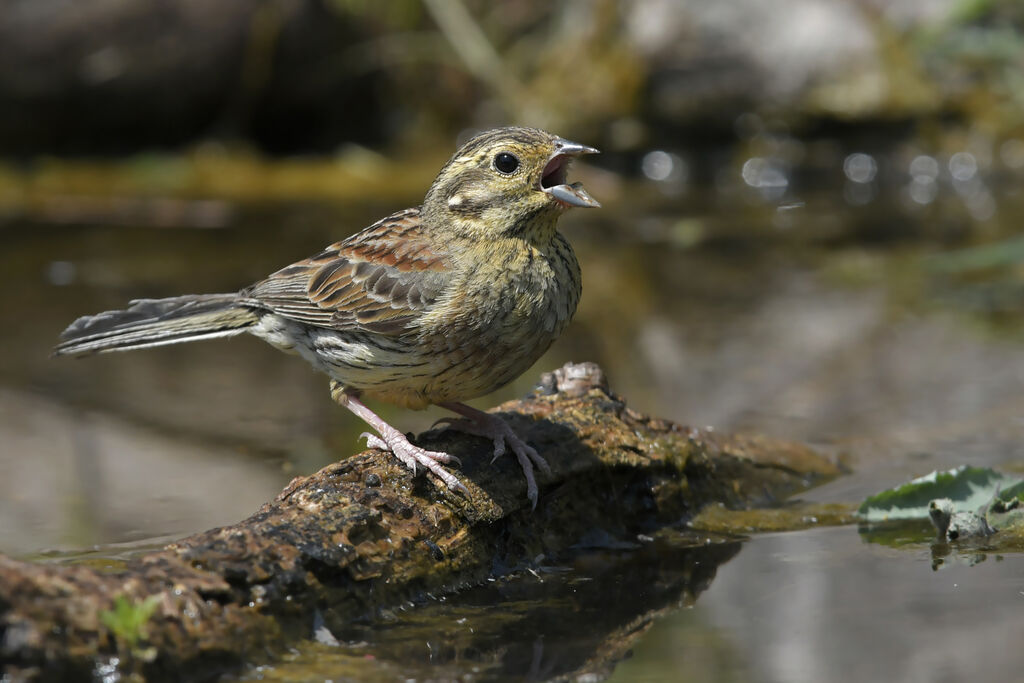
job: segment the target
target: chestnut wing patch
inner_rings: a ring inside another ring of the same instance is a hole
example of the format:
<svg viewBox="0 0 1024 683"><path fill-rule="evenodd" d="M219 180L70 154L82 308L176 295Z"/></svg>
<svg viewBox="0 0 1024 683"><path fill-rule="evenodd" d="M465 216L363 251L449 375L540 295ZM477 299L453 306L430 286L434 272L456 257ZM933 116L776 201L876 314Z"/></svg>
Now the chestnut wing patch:
<svg viewBox="0 0 1024 683"><path fill-rule="evenodd" d="M416 318L431 307L444 290L449 280L448 258L430 247L421 229L418 210L408 210L392 216L310 258L278 271L246 292L259 305L287 318L313 325L338 329L359 329L387 335L401 334Z"/></svg>

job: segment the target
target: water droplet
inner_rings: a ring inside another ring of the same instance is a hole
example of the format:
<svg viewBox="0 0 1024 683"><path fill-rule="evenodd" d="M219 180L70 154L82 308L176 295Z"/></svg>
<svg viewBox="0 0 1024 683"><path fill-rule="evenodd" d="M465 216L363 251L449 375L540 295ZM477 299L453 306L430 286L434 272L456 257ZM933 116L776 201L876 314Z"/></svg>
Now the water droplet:
<svg viewBox="0 0 1024 683"><path fill-rule="evenodd" d="M758 157L754 157L747 160L742 167L741 174L745 182L752 187L758 187L762 170L765 165L765 159Z"/></svg>
<svg viewBox="0 0 1024 683"><path fill-rule="evenodd" d="M948 165L951 174L955 180L964 181L970 180L977 174L978 166L976 159L971 153L965 152L957 152L951 156Z"/></svg>
<svg viewBox="0 0 1024 683"><path fill-rule="evenodd" d="M844 161L843 166L844 173L849 180L860 184L869 183L875 178L878 168L877 163L871 155L864 153L854 153L847 156Z"/></svg>
<svg viewBox="0 0 1024 683"><path fill-rule="evenodd" d="M938 186L934 179L923 175L921 176L916 176L912 182L907 186L906 191L907 195L916 203L922 205L930 204L936 198L938 191Z"/></svg>
<svg viewBox="0 0 1024 683"><path fill-rule="evenodd" d="M934 180L938 177L940 170L938 161L933 157L926 155L919 155L912 160L909 167L910 175L916 180Z"/></svg>
<svg viewBox="0 0 1024 683"><path fill-rule="evenodd" d="M788 177L782 168L772 160L759 157L754 157L747 160L743 165L741 174L747 185L759 189L764 199L773 200L780 198L785 192L789 184Z"/></svg>
<svg viewBox="0 0 1024 683"><path fill-rule="evenodd" d="M875 187L867 183L854 181L845 184L843 195L847 203L853 206L862 206L871 202L875 197Z"/></svg>
<svg viewBox="0 0 1024 683"><path fill-rule="evenodd" d="M660 182L672 182L676 184L682 184L686 182L689 172L687 164L679 155L659 150L654 150L645 155L641 164L641 170L646 177L652 180Z"/></svg>

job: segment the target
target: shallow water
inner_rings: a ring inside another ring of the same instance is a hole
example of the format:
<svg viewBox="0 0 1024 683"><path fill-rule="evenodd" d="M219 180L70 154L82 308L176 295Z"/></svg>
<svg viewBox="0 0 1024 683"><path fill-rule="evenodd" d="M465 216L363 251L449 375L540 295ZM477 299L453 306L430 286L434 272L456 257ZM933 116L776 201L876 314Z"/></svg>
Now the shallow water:
<svg viewBox="0 0 1024 683"><path fill-rule="evenodd" d="M896 553L878 545L864 545L855 528L843 527L758 536L746 542L694 548L664 535L642 550L584 554L572 567L551 568L448 598L440 603L396 613L382 626L339 635L337 644L302 644L280 664L253 668L241 680L453 680L466 675L472 680L537 680L611 674L610 681L864 681L868 680L953 681L993 677L1015 670L1021 661L1016 645L1024 632L1020 618L1022 556L992 556L972 566L962 561L934 570L927 542Z"/></svg>
<svg viewBox="0 0 1024 683"><path fill-rule="evenodd" d="M675 611L656 623L612 677L612 681L727 680L772 681L953 681L994 679L1018 670L1022 660L1017 645L1024 633L1019 611L1024 595L1024 557L990 555L976 565L954 561L934 571L927 542L896 550L864 543L854 527L841 527L753 537L735 558L718 569L717 576L693 608Z"/></svg>
<svg viewBox="0 0 1024 683"><path fill-rule="evenodd" d="M995 212L978 218L955 192L918 207L882 188L866 199L841 186L768 198L727 186L669 194L655 184L619 183L595 173L592 194L608 198L604 211L571 214L564 225L584 267L584 294L577 320L543 360L515 384L477 403L483 407L526 392L539 373L570 360L597 360L632 407L689 424L758 432L812 443L847 463L853 473L803 496L811 501L851 501L922 473L963 463L1024 470L1024 343L1014 230L1024 202L1010 190L991 190ZM120 554L116 545L179 535L238 520L275 495L288 480L354 451L363 427L329 401L324 378L250 337L76 361L47 358L58 332L74 318L138 298L237 289L410 201L390 200L355 206L308 202L232 205L215 220L152 223L144 210L123 220L68 220L30 213L0 223L0 301L7 318L0 339L0 551L13 555L66 557L98 544L97 560ZM683 541L657 541L658 550L604 551L460 595L396 613L391 621L334 635L343 645L304 644L288 661L246 673L247 678L302 680L348 670L350 658L378 661L380 677L543 679L587 670L602 647L627 642L633 657L595 670L621 680L951 680L1013 672L1022 661L1013 645L1024 635L1015 617L1024 589L1021 555L1009 554L969 566L970 551L933 570L926 530L899 549L869 543L852 527L756 536L745 543L682 551ZM381 409L405 430L422 430L443 413ZM636 605L636 589L657 585L659 601ZM717 571L696 572L701 552L716 554ZM604 587L594 596L573 599L582 583ZM558 609L571 609L580 618L561 624ZM606 622L587 612L604 599ZM629 616L643 616L643 627L629 632Z"/></svg>
<svg viewBox="0 0 1024 683"><path fill-rule="evenodd" d="M372 625L346 624L334 633L321 631L319 639L300 644L279 664L255 667L241 676L242 680L456 680L463 676L486 680L540 680L609 673L646 628L678 604L691 604L712 581L718 566L740 552L740 542L734 541L704 545L703 538L675 533L631 543L618 542L618 549L584 549L567 562L542 561L537 567L424 605L389 612Z"/></svg>

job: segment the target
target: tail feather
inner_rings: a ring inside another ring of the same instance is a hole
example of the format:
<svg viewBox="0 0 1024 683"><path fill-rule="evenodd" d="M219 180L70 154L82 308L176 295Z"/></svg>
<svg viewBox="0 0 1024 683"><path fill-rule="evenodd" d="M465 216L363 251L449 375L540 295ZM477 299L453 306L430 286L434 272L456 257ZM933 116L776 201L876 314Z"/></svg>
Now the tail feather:
<svg viewBox="0 0 1024 683"><path fill-rule="evenodd" d="M234 335L242 332L248 327L258 322L260 316L253 310L245 306L236 294L213 294L209 295L192 295L161 299L147 299L131 301L128 309L109 311L77 319L61 335L61 341L54 349L53 355L83 355L102 352L131 350Z"/></svg>

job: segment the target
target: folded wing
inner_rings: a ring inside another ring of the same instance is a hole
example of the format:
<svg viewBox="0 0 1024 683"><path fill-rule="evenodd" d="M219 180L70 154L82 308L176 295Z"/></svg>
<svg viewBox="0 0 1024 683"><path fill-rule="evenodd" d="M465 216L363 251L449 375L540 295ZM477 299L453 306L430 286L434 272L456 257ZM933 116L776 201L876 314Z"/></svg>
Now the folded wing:
<svg viewBox="0 0 1024 683"><path fill-rule="evenodd" d="M358 329L381 334L397 335L409 329L409 325L435 304L449 282L450 262L448 255L439 253L425 238L418 209L410 209L392 215L345 240L330 246L321 253L280 270L243 292L242 296L260 306L286 318L316 326L341 330Z"/></svg>

